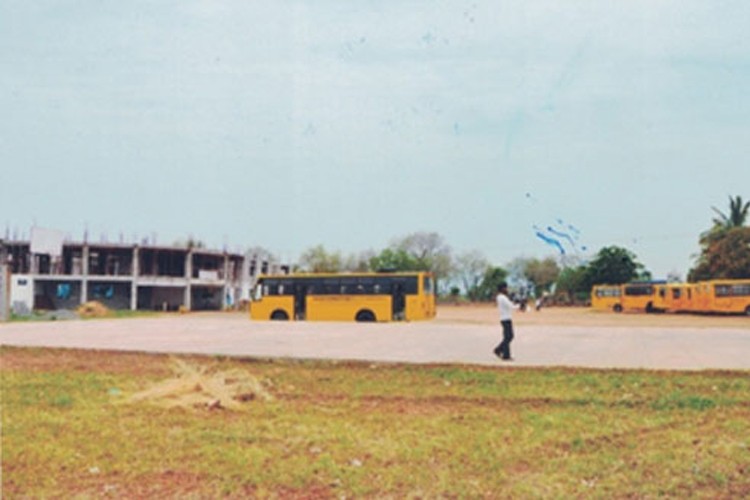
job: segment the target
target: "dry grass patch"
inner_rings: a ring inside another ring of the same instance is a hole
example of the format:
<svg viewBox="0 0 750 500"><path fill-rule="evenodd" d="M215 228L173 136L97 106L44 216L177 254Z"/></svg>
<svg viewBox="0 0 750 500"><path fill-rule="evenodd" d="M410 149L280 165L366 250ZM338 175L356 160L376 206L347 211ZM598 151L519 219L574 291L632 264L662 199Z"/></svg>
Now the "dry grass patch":
<svg viewBox="0 0 750 500"><path fill-rule="evenodd" d="M211 409L224 409L239 410L243 408L243 404L257 399L270 402L272 396L265 386L255 377L245 370L237 368L226 370L220 370L211 365L203 366L174 357L170 359L175 377L160 382L145 390L132 395L128 400L130 403L151 402L168 408L177 407L205 407Z"/></svg>

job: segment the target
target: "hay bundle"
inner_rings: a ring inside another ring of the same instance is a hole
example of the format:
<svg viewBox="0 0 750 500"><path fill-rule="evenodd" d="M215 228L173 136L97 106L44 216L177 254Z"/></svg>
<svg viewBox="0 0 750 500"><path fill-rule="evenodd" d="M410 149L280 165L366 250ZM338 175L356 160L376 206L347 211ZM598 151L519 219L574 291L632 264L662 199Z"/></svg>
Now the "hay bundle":
<svg viewBox="0 0 750 500"><path fill-rule="evenodd" d="M195 366L175 358L172 364L176 376L160 383L151 388L136 394L129 398L131 402L149 401L167 407L202 407L212 409L225 409L240 410L245 402L257 400L269 401L273 398L260 381L252 375L243 370L237 369L225 371L215 371L207 367Z"/></svg>
<svg viewBox="0 0 750 500"><path fill-rule="evenodd" d="M105 317L110 315L110 310L105 306L101 303L97 301L90 301L80 305L76 310L80 317L88 318Z"/></svg>

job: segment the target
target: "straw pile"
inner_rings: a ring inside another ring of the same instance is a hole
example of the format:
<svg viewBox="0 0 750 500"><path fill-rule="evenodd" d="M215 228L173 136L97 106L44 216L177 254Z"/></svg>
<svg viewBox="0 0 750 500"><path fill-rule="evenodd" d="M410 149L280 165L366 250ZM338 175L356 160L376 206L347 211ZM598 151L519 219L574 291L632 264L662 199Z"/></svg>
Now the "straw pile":
<svg viewBox="0 0 750 500"><path fill-rule="evenodd" d="M110 315L110 310L105 306L101 303L97 301L90 301L80 305L77 309L77 312L80 317L87 318L96 318L105 317Z"/></svg>
<svg viewBox="0 0 750 500"><path fill-rule="evenodd" d="M271 395L261 382L252 375L243 370L237 369L225 371L215 371L208 367L194 366L176 358L172 360L175 377L164 381L144 391L137 393L130 398L130 402L151 402L168 408L177 407L187 407L237 410L242 409L244 403L256 400L268 401L272 399Z"/></svg>

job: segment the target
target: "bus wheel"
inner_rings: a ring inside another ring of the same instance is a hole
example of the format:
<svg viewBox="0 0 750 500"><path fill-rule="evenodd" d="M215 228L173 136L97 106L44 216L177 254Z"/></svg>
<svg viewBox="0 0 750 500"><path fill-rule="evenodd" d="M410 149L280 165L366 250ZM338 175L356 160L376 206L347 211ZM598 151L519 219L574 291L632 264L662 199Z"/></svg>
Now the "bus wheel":
<svg viewBox="0 0 750 500"><path fill-rule="evenodd" d="M746 306L748 307L745 310L745 315L750 316L750 306Z"/></svg>
<svg viewBox="0 0 750 500"><path fill-rule="evenodd" d="M355 318L357 322L372 322L376 321L376 319L375 315L372 311L368 310L362 310L357 313L356 318Z"/></svg>
<svg viewBox="0 0 750 500"><path fill-rule="evenodd" d="M622 306L619 304L617 304L613 306L613 311L618 313L622 312Z"/></svg>
<svg viewBox="0 0 750 500"><path fill-rule="evenodd" d="M284 321L289 319L289 317L287 313L283 310L276 310L271 314L270 319L273 320L282 320Z"/></svg>

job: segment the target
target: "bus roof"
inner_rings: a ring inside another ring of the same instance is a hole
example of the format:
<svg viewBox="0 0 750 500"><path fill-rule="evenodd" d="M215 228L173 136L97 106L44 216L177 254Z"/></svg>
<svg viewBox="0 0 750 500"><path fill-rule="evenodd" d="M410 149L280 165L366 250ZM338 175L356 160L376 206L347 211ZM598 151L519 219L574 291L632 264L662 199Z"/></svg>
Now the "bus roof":
<svg viewBox="0 0 750 500"><path fill-rule="evenodd" d="M316 278L337 277L376 277L381 276L390 277L426 275L432 276L434 274L430 271L415 271L371 272L345 272L301 273L303 272L282 275L280 274L262 274L258 276L258 279L270 278L279 279Z"/></svg>

